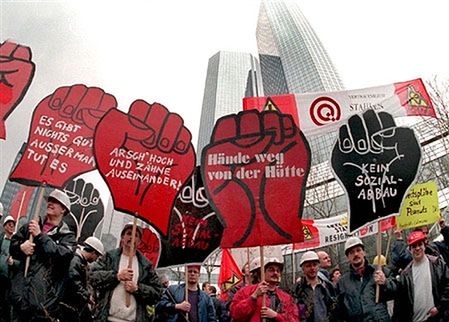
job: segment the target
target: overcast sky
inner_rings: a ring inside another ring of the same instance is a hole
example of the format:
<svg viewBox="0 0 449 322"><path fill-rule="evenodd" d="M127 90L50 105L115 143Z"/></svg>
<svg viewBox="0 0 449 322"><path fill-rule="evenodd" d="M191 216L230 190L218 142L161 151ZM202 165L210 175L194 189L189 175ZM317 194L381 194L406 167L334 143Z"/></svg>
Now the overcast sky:
<svg viewBox="0 0 449 322"><path fill-rule="evenodd" d="M0 187L4 184L16 153L27 137L31 114L37 103L60 86L82 83L88 86L97 86L114 95L118 101L120 109L127 111L130 103L136 99L163 103L170 111L180 113L193 135L193 142L196 146L208 59L218 51L225 50L257 53L255 35L260 0L221 0L187 1L183 0L131 1L0 1L0 41L11 39L31 47L36 68L34 80L25 98L7 120L7 141L0 141L1 166ZM447 39L449 3L445 1L364 1L298 0L303 12L319 36L336 66L347 89L353 89L392 83L420 77L429 78L435 75L449 79L449 43Z"/></svg>

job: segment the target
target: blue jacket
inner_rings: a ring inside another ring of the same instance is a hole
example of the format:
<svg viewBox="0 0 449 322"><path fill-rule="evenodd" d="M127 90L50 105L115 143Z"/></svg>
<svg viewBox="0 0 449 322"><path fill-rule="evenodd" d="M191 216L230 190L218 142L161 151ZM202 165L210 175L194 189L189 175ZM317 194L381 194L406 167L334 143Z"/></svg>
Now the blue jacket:
<svg viewBox="0 0 449 322"><path fill-rule="evenodd" d="M185 284L181 284L179 285L172 285L167 288L164 293L160 301L156 306L156 312L162 315L166 314L167 318L166 319L167 322L187 322L185 316L175 309L175 305L184 301L185 297ZM214 305L212 300L206 293L199 289L198 315L199 319L199 322L216 322L216 319Z"/></svg>

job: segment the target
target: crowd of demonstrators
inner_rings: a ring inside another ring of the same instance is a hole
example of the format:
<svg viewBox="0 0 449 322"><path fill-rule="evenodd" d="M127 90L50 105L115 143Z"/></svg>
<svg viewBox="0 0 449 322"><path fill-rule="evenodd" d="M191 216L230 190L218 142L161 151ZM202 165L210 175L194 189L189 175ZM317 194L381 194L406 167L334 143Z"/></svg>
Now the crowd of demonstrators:
<svg viewBox="0 0 449 322"><path fill-rule="evenodd" d="M161 299L156 306L156 312L167 316L166 322L182 322L186 321L193 322L216 322L215 310L213 302L210 296L205 292L199 288L200 265L190 265L186 267L187 269L187 284L183 283L179 285L172 285L167 288L163 294Z"/></svg>
<svg viewBox="0 0 449 322"><path fill-rule="evenodd" d="M142 322L147 320L147 313L146 306L155 304L158 301L162 292L162 287L151 263L140 251L136 250L136 245L138 245L142 236L142 231L140 227L137 227L133 245L132 243L133 239L132 233L133 229L133 223L128 223L123 228L121 234L120 246L116 249L109 251L97 261L93 264L90 274L90 281L97 292L97 298L94 310L94 320L98 322L103 322L110 321L114 322L131 321ZM125 302L129 299L129 303Z"/></svg>
<svg viewBox="0 0 449 322"><path fill-rule="evenodd" d="M264 267L264 279L257 284L242 287L235 295L232 300L230 307L231 318L237 322L244 321L259 322L262 318L268 321L299 321L298 308L292 296L279 288L283 267L283 263L276 258L266 259Z"/></svg>
<svg viewBox="0 0 449 322"><path fill-rule="evenodd" d="M129 223L122 228L119 248L106 252L100 240L91 236L75 251L75 235L64 222L63 217L70 212L70 200L64 192L54 189L47 199L47 209L44 218L32 220L15 232L16 223L13 217L7 215L2 222L3 231L0 235L0 322L51 322L166 322L244 322L261 321L350 322L440 322L449 321L449 270L446 264L449 260L449 228L442 219L439 223L442 239L428 243L426 226L416 228L406 236L402 230L395 230L395 240L389 253L390 263L388 267L385 256L376 256L371 264L367 261L364 243L358 237L348 237L344 246L348 269L338 263L334 269L329 255L323 251L306 251L299 262L302 272L291 295L279 287L284 264L278 258L267 258L263 266L260 256L241 267L245 278L230 290L223 301L217 294L217 289L208 282L199 285L200 265L186 266L186 284L171 285L167 275L157 275L151 262L135 248L142 238L142 230L138 225L133 238L133 224Z"/></svg>
<svg viewBox="0 0 449 322"><path fill-rule="evenodd" d="M19 262L17 269L12 271L12 275L10 297L13 308L14 320L18 322L43 321L49 321L59 318L60 312L60 303L67 283L67 277L70 263L73 257L76 242L74 234L63 220L63 216L70 211L70 201L67 195L59 190L53 190L47 200L47 208L45 218L41 220L32 219L29 224L21 227L11 238L10 255ZM26 264L29 257L29 266ZM33 241L29 240L32 235Z"/></svg>

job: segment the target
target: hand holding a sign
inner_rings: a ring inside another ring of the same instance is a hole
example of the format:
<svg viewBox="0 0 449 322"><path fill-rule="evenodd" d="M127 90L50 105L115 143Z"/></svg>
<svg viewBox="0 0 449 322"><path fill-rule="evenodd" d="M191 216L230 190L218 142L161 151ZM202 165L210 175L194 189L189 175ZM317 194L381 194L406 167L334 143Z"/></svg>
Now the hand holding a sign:
<svg viewBox="0 0 449 322"><path fill-rule="evenodd" d="M238 247L268 244L286 243L302 239L300 219L304 197L304 188L310 165L310 149L305 138L295 125L291 116L270 111L261 113L253 110L241 112L237 115L225 116L217 121L210 143L202 152L203 178L208 194L215 209L224 223L225 229L221 245L223 247Z"/></svg>
<svg viewBox="0 0 449 322"><path fill-rule="evenodd" d="M353 231L367 223L398 212L405 193L414 180L420 163L421 153L420 146L411 128L397 127L392 116L385 112L377 113L370 109L361 116L355 115L348 120L348 124L340 127L339 136L332 153L332 167L338 178L348 193L350 207L350 231Z"/></svg>
<svg viewBox="0 0 449 322"><path fill-rule="evenodd" d="M142 100L136 100L131 106L128 114L115 110L108 113L99 124L95 134L94 145L95 155L99 170L110 188L113 197L115 208L131 214L137 214L150 222L165 235L167 232L169 220L174 201L179 190L192 173L195 165L195 155L191 140L191 134L183 124L182 118L177 114L171 113L163 106L157 103L151 105Z"/></svg>
<svg viewBox="0 0 449 322"><path fill-rule="evenodd" d="M83 85L75 85L59 88L52 94L43 99L35 109L33 117L26 149L18 165L12 174L11 179L30 185L35 185L44 181L49 185L62 188L69 179L94 169L95 165L92 148L93 133L97 123L107 111L116 107L116 100L112 95L105 93L102 89L94 87L87 87Z"/></svg>
<svg viewBox="0 0 449 322"><path fill-rule="evenodd" d="M6 41L0 45L0 139L5 139L6 135L5 126L5 121L8 116L21 101L23 98L31 83L34 74L35 66L31 59L31 51L29 47L22 46L10 41Z"/></svg>

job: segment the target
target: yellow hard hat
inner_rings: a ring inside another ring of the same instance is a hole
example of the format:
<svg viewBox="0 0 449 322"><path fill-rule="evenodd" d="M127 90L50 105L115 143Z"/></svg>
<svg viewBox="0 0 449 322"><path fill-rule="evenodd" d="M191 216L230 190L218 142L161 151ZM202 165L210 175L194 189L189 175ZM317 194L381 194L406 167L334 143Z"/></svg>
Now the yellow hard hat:
<svg viewBox="0 0 449 322"><path fill-rule="evenodd" d="M385 256L381 255L380 256L380 262L379 264L379 259L377 255L373 260L373 265L377 265L384 266L386 265L386 260Z"/></svg>

